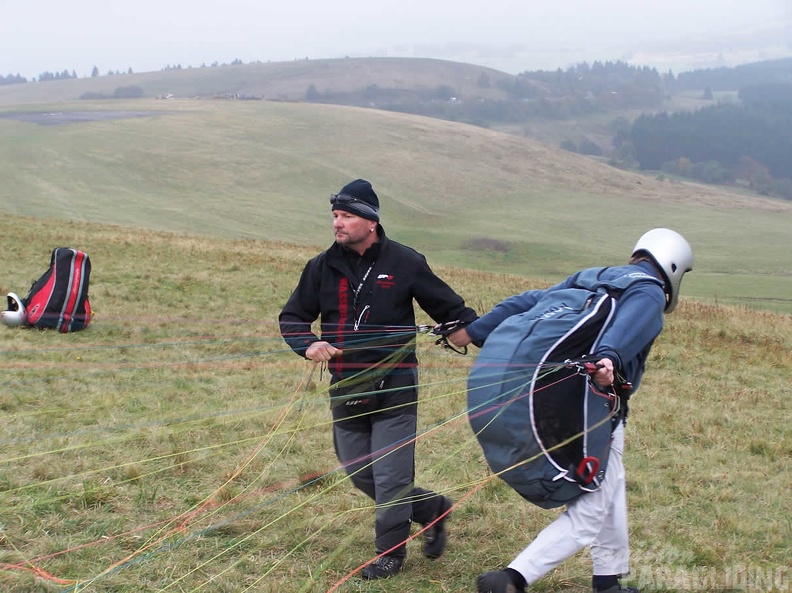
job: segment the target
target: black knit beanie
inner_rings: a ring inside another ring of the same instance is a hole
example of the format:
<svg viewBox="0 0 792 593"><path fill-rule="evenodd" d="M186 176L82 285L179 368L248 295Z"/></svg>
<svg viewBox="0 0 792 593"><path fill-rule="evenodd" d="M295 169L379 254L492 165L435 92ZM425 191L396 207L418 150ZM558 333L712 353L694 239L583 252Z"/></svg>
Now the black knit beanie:
<svg viewBox="0 0 792 593"><path fill-rule="evenodd" d="M374 221L379 222L379 201L377 196L372 187L371 183L363 179L357 179L345 185L335 196L331 196L332 210L342 210L363 218Z"/></svg>

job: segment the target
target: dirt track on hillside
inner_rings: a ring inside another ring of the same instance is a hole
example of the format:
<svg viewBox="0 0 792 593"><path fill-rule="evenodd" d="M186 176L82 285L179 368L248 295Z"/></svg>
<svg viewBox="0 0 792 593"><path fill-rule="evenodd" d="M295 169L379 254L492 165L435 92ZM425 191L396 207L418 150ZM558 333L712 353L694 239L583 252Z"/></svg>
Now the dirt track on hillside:
<svg viewBox="0 0 792 593"><path fill-rule="evenodd" d="M0 118L43 125L59 125L139 117L144 117L159 114L153 111L129 111L107 110L85 110L81 111L57 111L35 112L12 112L0 113Z"/></svg>

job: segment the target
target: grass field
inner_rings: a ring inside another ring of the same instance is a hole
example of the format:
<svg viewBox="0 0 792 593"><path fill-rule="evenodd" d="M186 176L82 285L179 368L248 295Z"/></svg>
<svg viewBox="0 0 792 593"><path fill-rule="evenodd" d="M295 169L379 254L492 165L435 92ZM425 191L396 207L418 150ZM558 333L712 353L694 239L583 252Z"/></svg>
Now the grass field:
<svg viewBox="0 0 792 593"><path fill-rule="evenodd" d="M192 101L68 102L34 87L43 95L15 103L2 91L3 112L136 111L147 115L51 126L0 118L0 296L12 290L22 296L46 268L52 247L73 246L89 252L93 265L90 294L96 318L85 332L66 334L0 327L0 591L12 593L99 591L327 592L338 591L420 593L473 591L477 573L505 565L556 513L531 507L489 472L465 416L466 374L473 360L435 347L431 338L419 335L421 369L417 482L454 498L448 552L434 563L422 558L419 538L410 542L406 572L385 582L363 583L354 571L372 558L373 507L352 487L337 466L330 435L326 376L288 350L277 332L276 317L307 259L332 242L328 195L356 176L370 178L381 198L384 226L391 237L422 250L439 273L481 313L512 293L547 285L584 266L623 262L642 231L667 225L684 233L696 251L695 271L684 278L682 300L652 352L649 369L631 407L626 458L633 557L632 582L652 592L791 591L792 539L790 392L792 377L791 204L628 173L520 137L453 123L364 109L279 102ZM531 587L533 593L588 591L591 562L581 553Z"/></svg>
<svg viewBox="0 0 792 593"><path fill-rule="evenodd" d="M149 116L49 126L0 118L0 206L9 214L106 223L230 238L274 239L316 246L332 241L327 196L355 177L369 178L381 197L384 226L391 236L421 249L437 264L558 279L581 266L623 261L637 237L650 227L669 226L685 234L696 252L695 271L686 287L687 297L792 313L789 230L792 226L792 203L726 192L716 188L656 179L627 172L520 137L449 122L357 108L271 102L139 101L53 104L38 112L80 110L138 111Z"/></svg>
<svg viewBox="0 0 792 593"><path fill-rule="evenodd" d="M314 248L281 242L203 237L81 222L59 225L38 219L7 216L0 220L0 243L5 260L3 281L19 291L42 272L51 245L78 245L92 255L94 323L84 332L65 334L0 327L0 435L0 589L13 593L65 591L310 591L471 592L477 573L506 564L556 513L529 506L488 471L465 417L465 378L473 358L438 349L427 336L418 341L422 363L418 481L455 499L447 555L431 563L420 554L420 539L410 543L406 572L385 582L365 583L352 573L371 558L372 507L339 472L331 444L325 377L287 349L277 333L275 317ZM789 432L792 318L785 315L683 300L657 343L642 388L633 400L627 454L633 557L632 581L645 591L788 591L792 528L788 478L792 465L792 437ZM545 279L441 267L437 269L477 310L486 311L506 295L545 283ZM536 592L588 590L589 559L580 553L530 589Z"/></svg>

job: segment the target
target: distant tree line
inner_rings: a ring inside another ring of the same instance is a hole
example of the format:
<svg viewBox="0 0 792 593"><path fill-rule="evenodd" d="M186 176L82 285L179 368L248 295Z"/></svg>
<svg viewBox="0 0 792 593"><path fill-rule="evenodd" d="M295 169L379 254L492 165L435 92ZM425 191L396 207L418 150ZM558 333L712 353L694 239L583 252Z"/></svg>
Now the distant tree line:
<svg viewBox="0 0 792 593"><path fill-rule="evenodd" d="M588 110L597 111L631 108L655 108L660 107L665 96L662 78L655 68L633 66L623 61L607 62L596 61L590 65L585 62L570 67L565 70L524 72L517 76L512 94L519 98L573 99L588 106ZM530 90L528 94L521 91L526 82L530 83Z"/></svg>
<svg viewBox="0 0 792 593"><path fill-rule="evenodd" d="M741 88L738 94L738 97L746 107L758 110L782 114L788 112L792 107L792 80L788 83L773 83L757 84Z"/></svg>
<svg viewBox="0 0 792 593"><path fill-rule="evenodd" d="M321 91L311 84L305 94L306 101L375 106L382 109L425 115L483 125L521 122L537 117L562 119L582 115L634 109L658 111L671 94L684 90L700 90L704 98L713 99L712 91L728 90L733 91L768 83L792 83L792 58L748 64L732 68L696 70L675 76L671 71L662 75L655 68L634 66L622 61L582 63L564 69L525 71L514 77L503 76L493 80L489 73L483 71L476 81L481 89L500 88L506 95L505 99L471 101L448 84L424 89L386 88L375 86L342 92ZM759 95L765 90L755 89Z"/></svg>
<svg viewBox="0 0 792 593"><path fill-rule="evenodd" d="M680 73L675 78L672 72L664 77L664 84L669 92L677 92L687 90L696 90L727 91L767 83L792 83L792 58L782 58L784 59L769 60L731 67L723 67L711 69L701 69Z"/></svg>
<svg viewBox="0 0 792 593"><path fill-rule="evenodd" d="M764 84L742 88L739 94L743 104L719 104L691 112L644 114L637 118L628 130L623 129L616 134L614 141L620 159L629 164L636 164L643 170L660 170L713 183L731 183L744 182L761 193L792 199L792 186L790 165L792 161L792 84Z"/></svg>
<svg viewBox="0 0 792 593"><path fill-rule="evenodd" d="M0 86L7 85L27 83L29 81L25 78L18 74L14 75L12 73L7 76L0 75Z"/></svg>
<svg viewBox="0 0 792 593"><path fill-rule="evenodd" d="M75 71L70 72L69 74L68 70L64 70L61 72L44 72L38 75L38 81L64 80L74 78L78 78Z"/></svg>
<svg viewBox="0 0 792 593"><path fill-rule="evenodd" d="M482 88L499 87L508 98L495 100L468 100L447 84L421 89L385 88L375 85L348 91L321 91L311 84L305 92L305 101L369 106L387 110L434 117L484 126L519 123L534 118L563 118L633 108L659 108L664 98L661 76L654 68L632 66L624 62L598 62L589 65L584 63L573 66L565 70L525 72L515 77L502 77L493 82L487 73L481 73L476 84Z"/></svg>
<svg viewBox="0 0 792 593"><path fill-rule="evenodd" d="M30 80L18 74L5 76L0 75L0 86L14 84L22 84L30 82L39 82L63 80L70 79L74 79L78 78L76 71L63 70L59 72L54 72L46 71L39 74L37 78ZM94 66L90 75L92 77L96 77L100 76L98 68ZM116 71L108 70L107 76L124 74L120 71ZM131 75L133 72L131 66L126 73Z"/></svg>
<svg viewBox="0 0 792 593"><path fill-rule="evenodd" d="M51 72L47 71L42 73L36 78L30 80L18 74L5 76L0 75L0 86L14 84L22 84L30 82L60 80L78 77L75 71L64 70L60 72ZM133 74L133 70L130 66L126 71L108 69L106 76L113 76L125 74ZM172 70L182 70L182 64L171 65L169 64L161 69L165 71ZM97 66L93 66L90 77L94 78L102 75ZM244 64L243 60L236 58L229 65L235 66ZM227 66L229 64L214 62L210 67L216 67ZM207 66L203 63L200 67L204 68Z"/></svg>

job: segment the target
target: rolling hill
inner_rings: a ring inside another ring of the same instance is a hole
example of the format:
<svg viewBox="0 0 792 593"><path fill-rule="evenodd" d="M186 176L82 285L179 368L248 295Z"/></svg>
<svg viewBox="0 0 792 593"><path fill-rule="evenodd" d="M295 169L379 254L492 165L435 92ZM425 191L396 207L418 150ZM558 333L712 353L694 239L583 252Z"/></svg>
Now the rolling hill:
<svg viewBox="0 0 792 593"><path fill-rule="evenodd" d="M497 99L507 96L497 83L514 81L515 76L486 67L434 59L398 58L350 58L338 59L245 64L190 68L173 68L152 72L124 74L0 86L0 108L23 104L78 100L85 93L100 93L111 96L118 87L139 86L147 98L169 95L179 98L241 96L269 100L302 101L309 87L313 84L318 92L343 92L373 86L411 90L435 88L444 84L452 87L472 100L480 98ZM491 83L487 88L477 84L482 73L488 76Z"/></svg>
<svg viewBox="0 0 792 593"><path fill-rule="evenodd" d="M696 269L685 288L692 297L790 310L789 241L792 204L631 173L524 138L464 124L371 109L284 101L232 101L207 99L68 101L96 84L118 84L109 77L21 85L38 94L15 98L16 89L0 88L0 177L0 205L6 214L123 225L204 235L294 242L320 247L331 242L327 196L355 176L371 179L382 200L384 225L390 235L423 251L438 264L520 274L553 281L582 266L622 261L638 235L648 228L668 225L687 235L697 252ZM200 87L219 89L218 81L205 78L225 71L222 67L123 76L145 77L164 91ZM297 90L324 68L319 62L259 65L275 81L275 72L304 67L314 73L301 79L284 75ZM20 119L20 111L30 117L84 120L69 124L45 125ZM325 69L344 66L352 77L357 60L341 60ZM443 66L442 61L421 61L426 68ZM470 66L470 77L482 69ZM390 71L380 76L408 75Z"/></svg>

